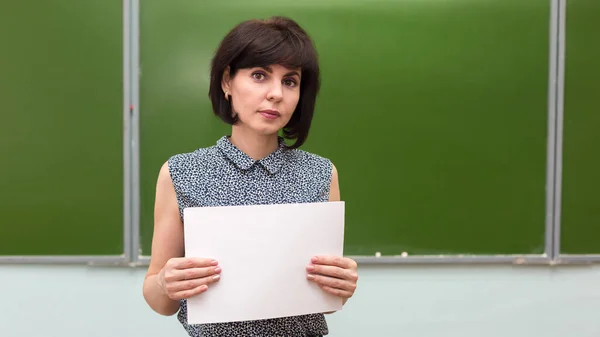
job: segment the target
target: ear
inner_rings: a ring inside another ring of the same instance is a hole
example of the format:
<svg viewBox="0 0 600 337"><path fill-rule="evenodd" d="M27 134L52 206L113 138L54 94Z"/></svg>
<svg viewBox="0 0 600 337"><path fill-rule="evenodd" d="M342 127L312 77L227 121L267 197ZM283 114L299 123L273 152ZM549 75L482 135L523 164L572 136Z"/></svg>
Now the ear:
<svg viewBox="0 0 600 337"><path fill-rule="evenodd" d="M231 81L230 74L230 68L228 65L223 73L221 84L222 86L223 94L225 95L226 92L230 92L230 85Z"/></svg>

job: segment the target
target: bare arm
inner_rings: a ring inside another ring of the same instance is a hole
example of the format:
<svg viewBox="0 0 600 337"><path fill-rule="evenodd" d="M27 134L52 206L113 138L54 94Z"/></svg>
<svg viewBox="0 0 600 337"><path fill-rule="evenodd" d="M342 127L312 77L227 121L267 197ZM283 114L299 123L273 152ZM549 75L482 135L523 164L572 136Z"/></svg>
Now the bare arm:
<svg viewBox="0 0 600 337"><path fill-rule="evenodd" d="M161 168L157 181L154 211L154 230L152 242L152 250L150 263L143 286L143 293L146 301L153 310L163 315L172 315L176 313L179 305L178 301L171 299L163 289L159 282L158 275L169 259L176 257L182 257L184 253L183 226L179 213L175 192L169 172L168 165L166 162Z"/></svg>
<svg viewBox="0 0 600 337"><path fill-rule="evenodd" d="M336 168L332 163L332 174L331 178L330 187L329 201L340 201L340 193L339 182L338 173Z"/></svg>
<svg viewBox="0 0 600 337"><path fill-rule="evenodd" d="M330 192L329 201L340 201L341 199L340 195L339 180L338 173L336 168L332 163L332 177L331 181ZM347 303L348 298L343 298L343 304Z"/></svg>
<svg viewBox="0 0 600 337"><path fill-rule="evenodd" d="M348 258L324 256L317 259L319 260L313 260L313 269L307 272L313 273L312 280L316 282L325 290L335 295L342 297L343 306L353 294L356 288L356 283L358 279L357 268L356 262ZM331 179L329 201L341 201L340 194L338 173L336 167L332 165L332 175ZM326 312L324 314L330 314L336 311Z"/></svg>
<svg viewBox="0 0 600 337"><path fill-rule="evenodd" d="M179 300L197 295L207 290L209 284L218 280L220 271L217 261L206 258L184 258L184 237L183 224L181 220L175 192L168 168L168 162L161 167L157 183L154 216L154 231L153 235L151 261L143 285L143 294L146 301L153 310L162 315L173 315L179 310Z"/></svg>

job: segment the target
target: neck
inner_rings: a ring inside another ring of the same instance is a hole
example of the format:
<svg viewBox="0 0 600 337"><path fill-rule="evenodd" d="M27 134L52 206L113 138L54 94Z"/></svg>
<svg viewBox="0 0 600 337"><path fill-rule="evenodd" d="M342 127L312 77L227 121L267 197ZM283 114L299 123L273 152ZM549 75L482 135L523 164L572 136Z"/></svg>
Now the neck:
<svg viewBox="0 0 600 337"><path fill-rule="evenodd" d="M259 160L267 156L276 150L279 144L277 134L267 135L259 135L239 127L233 125L230 139L231 143L243 152L255 160Z"/></svg>

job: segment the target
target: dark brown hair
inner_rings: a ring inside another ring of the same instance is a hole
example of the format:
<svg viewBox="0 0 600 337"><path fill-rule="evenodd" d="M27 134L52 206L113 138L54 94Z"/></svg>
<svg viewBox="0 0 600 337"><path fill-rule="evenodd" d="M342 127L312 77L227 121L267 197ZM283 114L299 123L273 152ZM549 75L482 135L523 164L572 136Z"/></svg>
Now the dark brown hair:
<svg viewBox="0 0 600 337"><path fill-rule="evenodd" d="M285 17L276 16L265 20L248 20L237 25L226 35L220 44L212 61L209 94L214 114L230 125L237 122L237 116L232 115L231 105L222 92L222 79L225 70L230 67L229 73L230 77L234 77L238 69L257 67L264 67L277 64L289 68L301 68L300 95L296 108L289 122L283 129L284 138L297 140L290 148L299 148L307 139L314 112L316 98L320 87L320 77L317 53L311 39L303 28L294 21Z"/></svg>

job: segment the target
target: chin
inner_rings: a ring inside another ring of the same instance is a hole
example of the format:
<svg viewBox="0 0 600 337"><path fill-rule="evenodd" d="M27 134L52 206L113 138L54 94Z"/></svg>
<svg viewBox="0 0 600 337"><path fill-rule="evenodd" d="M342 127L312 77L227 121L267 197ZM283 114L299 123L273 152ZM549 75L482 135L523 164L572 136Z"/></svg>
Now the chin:
<svg viewBox="0 0 600 337"><path fill-rule="evenodd" d="M265 135L269 135L276 134L279 132L280 128L268 127L265 127L261 128L254 128L254 129L258 134Z"/></svg>
<svg viewBox="0 0 600 337"><path fill-rule="evenodd" d="M285 126L280 123L274 123L270 122L272 123L257 123L253 125L251 125L251 128L256 132L262 135L270 135L278 133L280 129L284 127Z"/></svg>
<svg viewBox="0 0 600 337"><path fill-rule="evenodd" d="M247 130L259 135L266 136L277 134L285 126L284 119L280 119L269 121L262 120L262 118L257 118L259 119L254 119L240 125L242 127Z"/></svg>

